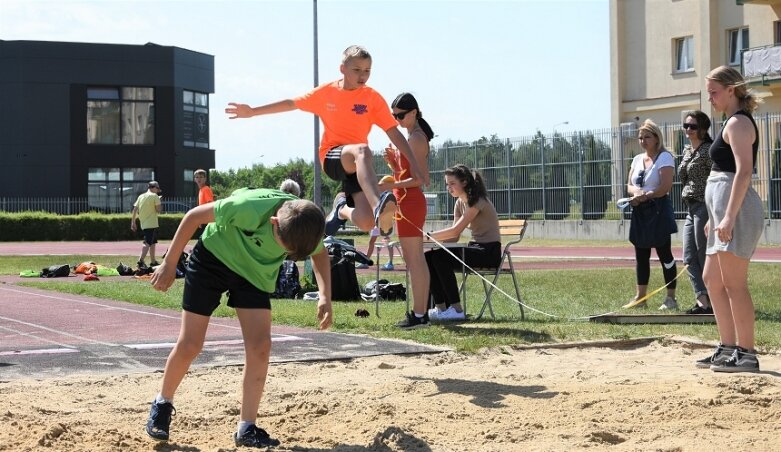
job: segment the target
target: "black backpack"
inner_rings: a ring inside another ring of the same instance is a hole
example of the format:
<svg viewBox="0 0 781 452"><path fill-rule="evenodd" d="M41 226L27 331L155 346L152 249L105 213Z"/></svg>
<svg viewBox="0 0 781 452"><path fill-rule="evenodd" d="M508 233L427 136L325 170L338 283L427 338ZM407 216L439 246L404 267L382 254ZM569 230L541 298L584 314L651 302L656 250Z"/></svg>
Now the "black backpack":
<svg viewBox="0 0 781 452"><path fill-rule="evenodd" d="M299 279L299 271L296 263L291 260L284 260L280 267L279 273L276 284L276 288L274 292L271 296L274 298L284 298L291 299L296 298L301 291L301 287Z"/></svg>
<svg viewBox="0 0 781 452"><path fill-rule="evenodd" d="M65 277L69 276L71 270L69 265L65 264L66 265L54 265L47 268L42 269L41 277L51 278L52 277Z"/></svg>
<svg viewBox="0 0 781 452"><path fill-rule="evenodd" d="M355 269L354 261L347 258L343 258L331 257L331 287L332 293L331 298L335 301L356 301L361 300L359 286Z"/></svg>

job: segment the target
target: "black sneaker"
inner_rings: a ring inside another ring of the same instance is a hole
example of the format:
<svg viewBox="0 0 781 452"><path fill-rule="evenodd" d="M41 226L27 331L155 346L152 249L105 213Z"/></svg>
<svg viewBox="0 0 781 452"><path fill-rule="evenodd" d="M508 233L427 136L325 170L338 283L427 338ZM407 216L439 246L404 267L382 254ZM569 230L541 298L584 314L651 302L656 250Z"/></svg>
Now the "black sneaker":
<svg viewBox="0 0 781 452"><path fill-rule="evenodd" d="M720 365L724 363L728 359L729 359L735 349L735 346L724 346L723 344L719 344L713 353L705 358L695 361L695 366L698 368L709 368L713 365Z"/></svg>
<svg viewBox="0 0 781 452"><path fill-rule="evenodd" d="M716 372L759 372L759 364L755 352L751 352L741 347L737 347L729 358L725 361L723 363L710 365L710 369Z"/></svg>
<svg viewBox="0 0 781 452"><path fill-rule="evenodd" d="M271 437L265 430L254 425L253 425L240 436L238 432L234 434L234 441L236 446L242 446L258 448L263 448L279 446L280 445L280 441Z"/></svg>
<svg viewBox="0 0 781 452"><path fill-rule="evenodd" d="M703 307L698 304L694 304L696 305L685 312L685 313L689 315L713 315L713 311L712 306L707 307Z"/></svg>
<svg viewBox="0 0 781 452"><path fill-rule="evenodd" d="M169 428L172 416L175 415L176 411L173 405L169 402L159 403L153 400L151 407L150 414L146 426L146 431L149 436L158 440L169 440Z"/></svg>
<svg viewBox="0 0 781 452"><path fill-rule="evenodd" d="M415 315L414 311L409 311L411 312L406 313L405 319L397 323L397 327L404 329L411 329L430 326L429 318L428 313L425 313L423 317L419 318Z"/></svg>
<svg viewBox="0 0 781 452"><path fill-rule="evenodd" d="M388 236L392 233L395 216L397 202L395 197L391 191L386 191L381 194L378 206L375 208L374 213L375 226L379 229L382 236ZM394 208L387 206L392 203Z"/></svg>
<svg viewBox="0 0 781 452"><path fill-rule="evenodd" d="M160 263L154 260L152 261L151 261L149 266L151 267L155 267L160 265Z"/></svg>
<svg viewBox="0 0 781 452"><path fill-rule="evenodd" d="M137 267L140 268L147 268L147 266L143 260L139 260L137 263Z"/></svg>
<svg viewBox="0 0 781 452"><path fill-rule="evenodd" d="M341 228L345 225L347 220L341 219L339 216L339 212L347 203L347 199L342 191L335 197L333 204L333 208L326 218L325 235L328 236L332 236L336 234L340 228Z"/></svg>

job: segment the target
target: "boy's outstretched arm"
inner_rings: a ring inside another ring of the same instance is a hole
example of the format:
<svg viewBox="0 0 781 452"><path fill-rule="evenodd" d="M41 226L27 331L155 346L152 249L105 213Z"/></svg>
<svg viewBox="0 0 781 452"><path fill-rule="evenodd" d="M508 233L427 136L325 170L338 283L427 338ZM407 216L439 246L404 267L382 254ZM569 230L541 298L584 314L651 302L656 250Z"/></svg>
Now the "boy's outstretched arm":
<svg viewBox="0 0 781 452"><path fill-rule="evenodd" d="M402 154L406 157L410 164L412 171L411 177L416 181L421 181L423 186L427 187L430 185L429 174L422 171L412 150L407 141L396 127L393 127L386 130L386 133L391 141Z"/></svg>
<svg viewBox="0 0 781 452"><path fill-rule="evenodd" d="M229 117L229 119L248 118L260 115L278 113L290 111L297 109L293 100L291 99L287 99L281 101L256 107L250 107L249 105L230 102L228 107L225 108L225 113L229 115L235 115Z"/></svg>
<svg viewBox="0 0 781 452"><path fill-rule="evenodd" d="M320 252L311 256L315 277L318 285L319 291L317 310L317 317L320 322L319 326L321 330L329 328L332 324L333 320L333 316L331 300L331 270L330 257L324 247Z"/></svg>
<svg viewBox="0 0 781 452"><path fill-rule="evenodd" d="M213 203L208 203L195 207L186 213L181 222L167 251L165 258L160 266L156 269L151 278L150 282L156 290L165 291L173 284L176 276L176 267L183 249L192 237L197 228L202 224L210 223L214 221L214 210Z"/></svg>

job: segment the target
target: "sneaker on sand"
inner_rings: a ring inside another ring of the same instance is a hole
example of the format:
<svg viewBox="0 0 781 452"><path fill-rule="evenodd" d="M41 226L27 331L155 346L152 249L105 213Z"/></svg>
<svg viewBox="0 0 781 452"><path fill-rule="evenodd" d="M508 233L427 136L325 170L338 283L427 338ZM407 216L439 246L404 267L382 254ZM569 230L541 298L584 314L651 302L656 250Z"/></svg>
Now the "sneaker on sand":
<svg viewBox="0 0 781 452"><path fill-rule="evenodd" d="M659 310L677 310L678 308L677 300L673 297L667 296L665 299L664 303L657 309Z"/></svg>
<svg viewBox="0 0 781 452"><path fill-rule="evenodd" d="M151 437L158 440L169 440L169 428L172 416L175 415L176 411L173 405L168 402L158 403L154 400L151 405L150 414L146 426L146 433Z"/></svg>
<svg viewBox="0 0 781 452"><path fill-rule="evenodd" d="M755 353L741 347L736 347L731 356L722 363L715 363L710 366L710 370L717 372L759 372L759 363Z"/></svg>
<svg viewBox="0 0 781 452"><path fill-rule="evenodd" d="M394 269L394 264L389 262L381 266L381 269L384 270L389 271L393 271Z"/></svg>
<svg viewBox="0 0 781 452"><path fill-rule="evenodd" d="M688 315L713 315L713 311L712 306L706 307L700 306L699 304L695 304L695 306L694 306L685 312Z"/></svg>
<svg viewBox="0 0 781 452"><path fill-rule="evenodd" d="M454 307L450 306L445 310L439 313L436 320L444 321L461 320L465 320L465 313L456 311Z"/></svg>
<svg viewBox="0 0 781 452"><path fill-rule="evenodd" d="M328 236L332 236L336 234L340 228L344 226L347 220L341 219L339 216L339 212L347 203L347 199L343 192L339 192L336 196L333 203L333 208L326 218L325 235Z"/></svg>
<svg viewBox="0 0 781 452"><path fill-rule="evenodd" d="M422 318L418 318L415 314L413 310L405 314L405 319L397 323L397 327L404 329L411 329L425 327L431 326L430 325L428 313L424 314Z"/></svg>
<svg viewBox="0 0 781 452"><path fill-rule="evenodd" d="M380 229L380 234L384 236L388 236L392 233L396 210L397 202L395 197L392 192L386 191L381 194L379 203L377 207L374 211L375 226Z"/></svg>
<svg viewBox="0 0 781 452"><path fill-rule="evenodd" d="M695 361L695 366L698 368L709 368L713 365L719 365L723 364L726 360L730 358L734 350L735 350L734 346L726 346L720 343L716 348L712 354L704 358Z"/></svg>
<svg viewBox="0 0 781 452"><path fill-rule="evenodd" d="M265 430L254 425L252 426L240 436L238 432L234 434L234 441L236 446L242 446L258 448L265 448L278 446L280 445L280 441L271 437Z"/></svg>

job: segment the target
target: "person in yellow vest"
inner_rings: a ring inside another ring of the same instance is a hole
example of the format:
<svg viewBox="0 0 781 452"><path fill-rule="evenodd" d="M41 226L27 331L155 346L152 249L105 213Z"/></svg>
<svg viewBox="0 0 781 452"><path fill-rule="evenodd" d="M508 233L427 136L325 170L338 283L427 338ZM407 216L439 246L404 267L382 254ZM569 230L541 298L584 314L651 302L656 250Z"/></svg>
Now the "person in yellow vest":
<svg viewBox="0 0 781 452"><path fill-rule="evenodd" d="M133 208L131 222L131 230L135 232L137 229L136 219L138 218L144 238L142 245L142 250L138 264L139 267L146 267L145 258L148 252L151 260L149 266L154 266L159 265L155 258L155 245L157 242L157 234L159 226L158 219L158 215L161 211L161 190L157 181L150 181L148 184L148 190L139 196L135 202Z"/></svg>

